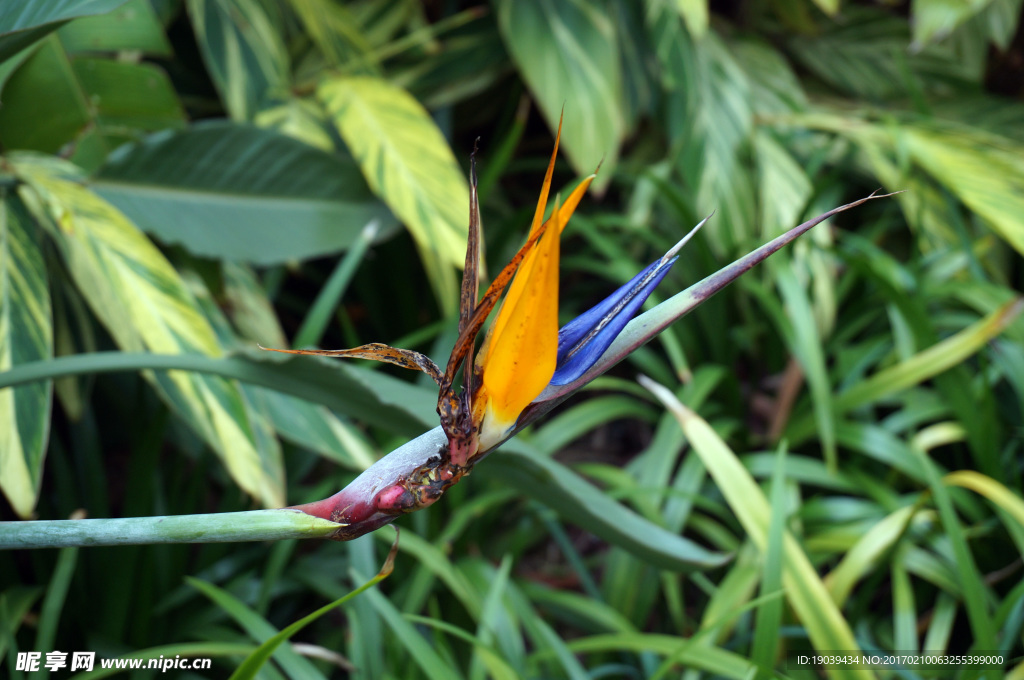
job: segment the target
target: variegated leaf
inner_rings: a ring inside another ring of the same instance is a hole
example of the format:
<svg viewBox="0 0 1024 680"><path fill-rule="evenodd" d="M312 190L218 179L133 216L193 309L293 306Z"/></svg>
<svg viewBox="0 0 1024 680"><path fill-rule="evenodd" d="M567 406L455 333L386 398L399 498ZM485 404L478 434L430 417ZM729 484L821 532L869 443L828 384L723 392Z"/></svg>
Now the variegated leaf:
<svg viewBox="0 0 1024 680"><path fill-rule="evenodd" d="M54 238L76 286L122 350L168 354L191 353L218 356L222 351L214 332L174 268L159 251L124 215L80 184L75 167L57 159L19 153L10 159L17 175L26 183L19 190L30 210ZM266 440L264 429L249 419L243 395L235 383L218 377L175 371L146 374L166 402L220 455L234 480L267 507L284 505L283 475L276 447Z"/></svg>
<svg viewBox="0 0 1024 680"><path fill-rule="evenodd" d="M407 92L379 78L367 77L337 77L324 80L317 93L373 190L408 228L415 240L441 306L450 314L455 314L458 291L453 265L461 269L466 248L469 196L468 185L446 140L425 109Z"/></svg>
<svg viewBox="0 0 1024 680"><path fill-rule="evenodd" d="M50 292L39 242L38 228L17 196L0 187L0 372L24 363L49 359L53 354L53 333ZM36 504L49 431L52 383L45 381L0 390L0 488L18 515L26 518L30 516Z"/></svg>

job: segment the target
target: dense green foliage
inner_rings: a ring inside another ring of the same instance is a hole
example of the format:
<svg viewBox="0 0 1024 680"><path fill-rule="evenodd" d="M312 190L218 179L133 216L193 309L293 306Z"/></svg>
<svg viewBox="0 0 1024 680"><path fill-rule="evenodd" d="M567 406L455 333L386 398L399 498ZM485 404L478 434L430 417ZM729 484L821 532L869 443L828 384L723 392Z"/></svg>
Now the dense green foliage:
<svg viewBox="0 0 1024 680"><path fill-rule="evenodd" d="M394 575L303 629L260 672L264 678L662 677L819 676L785 661L798 651L838 649L1021 652L1024 629L1024 322L1017 292L1024 280L1024 51L1020 0L914 1L907 7L819 0L711 4L704 0L495 0L489 4L372 0L7 0L0 3L0 479L3 520L179 514L273 507L325 498L394 446L436 424L433 386L389 368L261 354L254 345L345 347L376 340L425 352L442 364L452 343L468 208L467 160L477 137L488 272L496 272L522 242L560 114L564 111L563 154L554 181L563 190L604 160L593 190L563 237L561 315L566 321L628 279L712 210L716 214L647 304L653 305L809 216L882 188L905 193L860 207L815 230L690 315L484 463L437 505L405 518ZM15 679L14 650L95 650L100 655L211 655L224 677L261 641L373 576L394 536L386 530L350 543L297 543L73 549L0 554L0 666ZM725 565L698 570L676 556L678 535L729 557ZM153 370L146 353L197 357L206 372ZM40 365L53 379L4 388L5 372Z"/></svg>

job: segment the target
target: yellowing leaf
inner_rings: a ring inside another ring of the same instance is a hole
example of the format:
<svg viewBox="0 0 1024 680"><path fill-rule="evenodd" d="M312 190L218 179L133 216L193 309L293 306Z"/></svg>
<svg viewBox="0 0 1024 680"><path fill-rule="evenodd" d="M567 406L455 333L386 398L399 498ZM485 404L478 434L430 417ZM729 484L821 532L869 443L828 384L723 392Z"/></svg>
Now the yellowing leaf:
<svg viewBox="0 0 1024 680"><path fill-rule="evenodd" d="M467 238L469 187L446 140L425 109L406 91L378 77L335 77L322 81L318 94L372 189L407 227L415 240L441 306L452 315L459 296L453 266L462 268Z"/></svg>
<svg viewBox="0 0 1024 680"><path fill-rule="evenodd" d="M188 353L218 356L222 353L216 336L174 268L157 249L123 214L78 183L76 167L57 159L21 154L9 158L17 175L25 182L19 192L34 217L51 233L80 292L122 350L174 354ZM284 505L283 474L276 443L263 436L248 418L244 401L237 384L224 378L188 372L171 371L146 374L166 402L216 451L239 486L269 507Z"/></svg>
<svg viewBox="0 0 1024 680"><path fill-rule="evenodd" d="M961 131L949 131L920 128L907 128L903 136L907 150L918 164L960 198L964 204L983 218L1004 239L1020 253L1024 253L1024 149L1006 139L986 137Z"/></svg>

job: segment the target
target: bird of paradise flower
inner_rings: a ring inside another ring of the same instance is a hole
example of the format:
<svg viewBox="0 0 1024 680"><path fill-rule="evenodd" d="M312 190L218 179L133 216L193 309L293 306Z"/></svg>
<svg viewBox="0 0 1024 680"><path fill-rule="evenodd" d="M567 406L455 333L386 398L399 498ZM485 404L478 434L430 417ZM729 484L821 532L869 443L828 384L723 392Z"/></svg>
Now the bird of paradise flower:
<svg viewBox="0 0 1024 680"><path fill-rule="evenodd" d="M376 342L344 350L293 350L262 348L277 352L375 360L427 373L439 386L437 407L443 438L434 432L422 436L438 443L434 452L424 458L421 447L400 448L374 464L342 491L322 501L295 506L299 510L343 525L334 539L349 540L379 528L403 514L430 506L490 451L575 391L746 271L807 230L835 214L882 195L875 194L825 213L795 228L712 275L680 294L690 297L669 311L667 319L657 319L622 348L612 345L675 262L679 251L707 221L706 217L665 254L600 303L558 330L558 281L560 236L597 172L583 179L562 204L557 197L550 216L544 220L561 133L561 121L526 242L479 298L480 213L477 190L475 150L470 160L470 211L466 257L460 297L459 334L444 371L424 354ZM477 352L477 336L500 300L500 308ZM461 369L462 389L455 387Z"/></svg>

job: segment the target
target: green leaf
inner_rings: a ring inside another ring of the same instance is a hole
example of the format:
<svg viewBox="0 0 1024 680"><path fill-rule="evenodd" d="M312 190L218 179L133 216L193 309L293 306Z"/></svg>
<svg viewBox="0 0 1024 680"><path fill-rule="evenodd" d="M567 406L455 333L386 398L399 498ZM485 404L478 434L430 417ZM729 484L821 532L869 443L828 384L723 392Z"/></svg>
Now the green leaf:
<svg viewBox="0 0 1024 680"><path fill-rule="evenodd" d="M907 506L895 511L876 523L868 532L861 537L853 547L846 551L839 563L825 578L825 582L837 606L843 607L857 582L875 568L879 558L892 548L907 530L918 511L917 507Z"/></svg>
<svg viewBox="0 0 1024 680"><path fill-rule="evenodd" d="M50 359L53 354L53 331L50 294L38 230L21 201L0 187L0 372L24 363ZM0 389L0 488L18 515L26 519L32 514L38 497L49 432L52 381L41 381L7 389Z"/></svg>
<svg viewBox="0 0 1024 680"><path fill-rule="evenodd" d="M877 400L891 393L911 387L937 375L960 363L984 347L986 343L1001 333L1024 309L1024 298L1018 298L1002 306L991 314L968 327L906 360L877 372L869 378L859 382L839 395L833 402L836 412L840 413Z"/></svg>
<svg viewBox="0 0 1024 680"><path fill-rule="evenodd" d="M162 26L149 0L129 0L120 7L104 15L80 18L61 28L57 34L68 53L93 52L116 52L124 50L138 51L151 56L171 57L173 53Z"/></svg>
<svg viewBox="0 0 1024 680"><path fill-rule="evenodd" d="M223 278L223 294L227 304L226 312L240 337L266 346L283 347L287 341L269 298L260 281L250 267L244 264L232 261L224 261L222 265L221 274Z"/></svg>
<svg viewBox="0 0 1024 680"><path fill-rule="evenodd" d="M72 153L72 158L78 165L91 168L99 165L113 147L140 130L146 131L184 125L185 115L176 93L163 69L151 64L87 57L69 59L56 35L43 41L28 60L13 74L4 90L4 105L0 110L0 140L7 148Z"/></svg>
<svg viewBox="0 0 1024 680"><path fill-rule="evenodd" d="M669 389L642 376L641 382L675 415L694 449L701 459L739 521L756 546L763 552L767 549L771 510L769 502L749 472L708 423L678 401ZM787 598L815 648L820 651L831 650L846 650L852 653L859 649L852 631L802 548L789 531L783 531L783 582ZM875 677L870 672L834 669L829 672L834 677Z"/></svg>
<svg viewBox="0 0 1024 680"><path fill-rule="evenodd" d="M162 354L119 352L101 352L60 357L49 361L35 362L0 373L0 388L52 378L106 372L151 370L207 373L266 387L338 410L366 423L401 435L414 436L436 422L436 391L394 378L381 372L356 367L352 363L318 357L286 355L254 349L235 356L216 358L198 354Z"/></svg>
<svg viewBox="0 0 1024 680"><path fill-rule="evenodd" d="M902 136L907 150L918 164L956 195L972 210L985 219L988 224L1020 254L1024 253L1024 147L1002 138L973 132L965 129L947 130L906 127Z"/></svg>
<svg viewBox="0 0 1024 680"><path fill-rule="evenodd" d="M251 121L259 110L272 100L285 98L289 91L289 58L278 28L267 14L263 4L256 0L188 0L187 5L199 46L211 77L230 116L237 121Z"/></svg>
<svg viewBox="0 0 1024 680"><path fill-rule="evenodd" d="M999 482L972 470L961 470L945 475L942 480L947 486L958 486L972 490L985 497L1015 521L1020 527L1024 529L1024 500L1017 494Z"/></svg>
<svg viewBox="0 0 1024 680"><path fill-rule="evenodd" d="M185 131L156 133L139 144L117 150L95 176L90 184L138 225L167 243L180 244L199 256L244 260L259 264L272 264L333 253L351 246L367 223L378 219L384 226L392 222L385 207L371 195L357 168L348 159L324 152L279 133L227 122L195 124Z"/></svg>
<svg viewBox="0 0 1024 680"><path fill-rule="evenodd" d="M397 552L399 539L396 529L396 537L391 549L380 570L375 576L354 590L293 623L282 630L266 638L258 648L252 652L231 676L231 680L248 680L256 677L261 667L266 663L282 644L311 623L382 581L392 573L395 556ZM209 584L192 580L193 585L200 587L211 597L218 595ZM301 671L298 677L308 677L308 670L299 668L295 662L290 662L293 667L292 674L296 669ZM245 618L255 620L258 615L249 609ZM282 654L283 659L288 657ZM240 615L239 622L243 620Z"/></svg>
<svg viewBox="0 0 1024 680"><path fill-rule="evenodd" d="M383 199L409 230L416 242L441 307L452 314L458 296L453 267L462 267L465 256L469 200L468 185L444 136L422 106L405 91L381 79L369 77L334 77L322 82L317 93L374 192Z"/></svg>
<svg viewBox="0 0 1024 680"><path fill-rule="evenodd" d="M700 38L707 32L709 23L709 15L708 0L672 0L676 9L683 18L690 33L696 38Z"/></svg>
<svg viewBox="0 0 1024 680"><path fill-rule="evenodd" d="M653 653L664 656L670 656L677 662L689 668L705 670L716 676L742 680L751 678L754 668L749 661L737 653L705 644L698 637L688 639L673 635L646 633L616 633L579 638L568 643L568 647L577 654L628 651L639 653Z"/></svg>
<svg viewBox="0 0 1024 680"><path fill-rule="evenodd" d="M603 170L594 181L595 191L603 191L614 175L621 143L626 133L625 117L622 108L622 76L615 25L599 5L579 0L499 0L497 10L498 25L508 49L552 130L556 129L563 112L562 142L573 169L580 175L589 175L601 163Z"/></svg>
<svg viewBox="0 0 1024 680"><path fill-rule="evenodd" d="M261 128L282 133L328 153L335 153L335 143L329 132L329 123L323 110L315 101L294 97L290 97L283 103L265 108L254 117L254 123Z"/></svg>
<svg viewBox="0 0 1024 680"><path fill-rule="evenodd" d="M301 656L290 647L280 647L280 643L287 640L290 635L284 636L269 622L236 596L213 584L196 578L186 577L187 583L211 600L240 626L250 638L261 644L235 673L243 673L242 677L252 677L254 669L249 671L252 663L256 663L256 669L272 655L285 671L292 677L315 678L321 677L312 662ZM346 596L342 601L350 597Z"/></svg>
<svg viewBox="0 0 1024 680"><path fill-rule="evenodd" d="M52 32L69 20L79 17L103 14L111 11L124 4L127 0L33 0L29 2L5 2L0 5L0 62L4 61L16 53Z"/></svg>
<svg viewBox="0 0 1024 680"><path fill-rule="evenodd" d="M527 448L521 442L511 441L489 458L477 474L498 476L506 484L516 485L520 491L553 508L563 517L657 567L678 571L706 569L721 565L729 558L725 555L709 551L685 538L647 520L613 500L566 467Z"/></svg>
<svg viewBox="0 0 1024 680"><path fill-rule="evenodd" d="M66 162L23 154L10 159L18 176L27 183L19 191L26 204L56 242L71 275L89 305L121 348L128 351L147 350L175 354L194 353L217 357L222 352L213 331L172 265L122 213L77 183L77 169ZM263 442L247 417L243 397L236 384L220 378L175 372L147 376L174 411L184 418L219 455L238 485L268 507L284 505L283 474L274 442Z"/></svg>
<svg viewBox="0 0 1024 680"><path fill-rule="evenodd" d="M836 412L833 406L832 386L830 382L821 338L807 293L798 280L792 268L784 265L793 263L792 259L781 266L774 260L769 266L775 278L785 306L785 321L779 320L791 354L802 366L810 388L815 419L828 469L835 471L837 467L836 440Z"/></svg>
<svg viewBox="0 0 1024 680"><path fill-rule="evenodd" d="M949 548L952 554L956 581L962 589L964 606L973 636L973 649L996 649L996 631L991 612L992 593L977 564L977 556L971 551L964 528L956 511L949 488L944 484L940 472L925 449L919 446L913 446L914 451L920 461L925 473L925 478L939 513L943 532L949 543Z"/></svg>
<svg viewBox="0 0 1024 680"><path fill-rule="evenodd" d="M752 131L753 120L749 79L733 56L729 45L715 34L710 34L698 45L692 43L682 30L674 30L670 25L665 29L679 44L666 57L666 66L679 86L672 93L675 120L669 130L674 133L673 146L680 151L673 154L683 178L695 193L695 209L700 215L716 214L716 229L705 232L713 247L723 256L750 242L755 215L755 193L751 175L741 164L741 149L745 147Z"/></svg>
<svg viewBox="0 0 1024 680"><path fill-rule="evenodd" d="M757 166L759 217L766 236L775 236L799 218L812 194L812 184L806 172L779 141L768 130L756 129L753 139Z"/></svg>
<svg viewBox="0 0 1024 680"><path fill-rule="evenodd" d="M70 63L58 40L55 36L46 39L19 69L12 74L4 89L4 106L0 108L0 141L6 149L30 149L53 153L82 133L92 116L85 94L81 89ZM45 125L40 124L40 119L45 119Z"/></svg>
<svg viewBox="0 0 1024 680"><path fill-rule="evenodd" d="M82 90L95 110L98 124L103 128L127 128L135 130L154 131L165 128L180 127L185 124L185 114L176 92L165 72L154 64L122 62L110 59L90 58L83 57L72 60L73 70Z"/></svg>
<svg viewBox="0 0 1024 680"><path fill-rule="evenodd" d="M926 43L945 38L959 26L991 4L992 0L914 0L911 4L911 22L914 44L918 50Z"/></svg>
<svg viewBox="0 0 1024 680"><path fill-rule="evenodd" d="M408 658L420 668L428 678L450 678L457 679L464 676L454 667L444 660L418 629L403 617L401 612L382 594L376 590L369 590L366 597L387 624L391 634L407 650Z"/></svg>
<svg viewBox="0 0 1024 680"><path fill-rule="evenodd" d="M350 469L365 470L376 460L375 449L355 426L338 418L326 407L273 390L246 385L244 389L250 400L258 407L281 437L314 451L333 461Z"/></svg>

